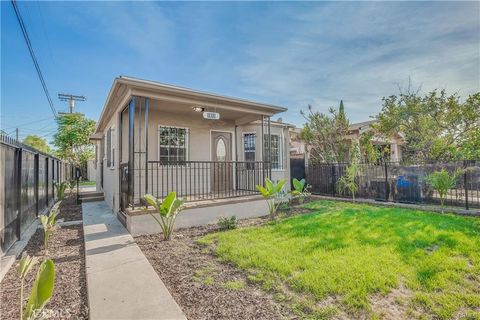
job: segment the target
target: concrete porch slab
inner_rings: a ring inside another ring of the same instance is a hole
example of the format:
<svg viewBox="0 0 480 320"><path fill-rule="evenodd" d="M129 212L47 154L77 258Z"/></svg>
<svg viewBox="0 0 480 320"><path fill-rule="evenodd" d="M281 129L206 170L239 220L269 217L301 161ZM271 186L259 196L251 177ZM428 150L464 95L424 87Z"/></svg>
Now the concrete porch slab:
<svg viewBox="0 0 480 320"><path fill-rule="evenodd" d="M155 271L134 241L132 237L111 212L106 203L102 201L82 204L83 213L86 263L86 270L90 319L159 319L168 320L187 319Z"/></svg>

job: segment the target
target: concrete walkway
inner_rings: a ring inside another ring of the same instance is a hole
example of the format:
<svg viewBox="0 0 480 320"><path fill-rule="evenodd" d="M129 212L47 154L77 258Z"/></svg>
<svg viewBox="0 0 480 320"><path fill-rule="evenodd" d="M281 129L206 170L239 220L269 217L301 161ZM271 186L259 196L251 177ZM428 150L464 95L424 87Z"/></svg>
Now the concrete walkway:
<svg viewBox="0 0 480 320"><path fill-rule="evenodd" d="M106 203L102 202L82 203L86 257L86 270L90 319L157 319L168 320L187 319L174 300L163 283L137 245L132 237L111 212Z"/></svg>

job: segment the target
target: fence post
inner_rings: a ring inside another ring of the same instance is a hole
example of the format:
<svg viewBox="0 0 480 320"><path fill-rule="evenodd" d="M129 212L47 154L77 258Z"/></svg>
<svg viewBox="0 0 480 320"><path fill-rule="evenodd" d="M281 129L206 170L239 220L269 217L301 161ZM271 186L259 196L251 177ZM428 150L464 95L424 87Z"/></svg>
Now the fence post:
<svg viewBox="0 0 480 320"><path fill-rule="evenodd" d="M389 201L390 191L390 186L388 180L388 164L385 160L384 166L385 176L385 201L387 202Z"/></svg>
<svg viewBox="0 0 480 320"><path fill-rule="evenodd" d="M39 213L39 195L38 191L39 187L39 155L37 152L34 157L34 184L35 204L36 213L37 217Z"/></svg>
<svg viewBox="0 0 480 320"><path fill-rule="evenodd" d="M22 217L21 219L22 213L21 197L22 175L22 148L16 148L16 153L15 151L16 159L15 157L16 167L15 175L16 177L16 202L17 216L16 214L17 224L16 228L17 238L20 239L21 237L21 225Z"/></svg>
<svg viewBox="0 0 480 320"><path fill-rule="evenodd" d="M466 210L469 210L468 196L468 192L467 175L467 169L466 171L467 165L467 161L464 160L464 174L463 172L464 180L465 198L465 206Z"/></svg>
<svg viewBox="0 0 480 320"><path fill-rule="evenodd" d="M331 165L332 173L332 195L335 196L336 194L336 175L335 164L333 164Z"/></svg>

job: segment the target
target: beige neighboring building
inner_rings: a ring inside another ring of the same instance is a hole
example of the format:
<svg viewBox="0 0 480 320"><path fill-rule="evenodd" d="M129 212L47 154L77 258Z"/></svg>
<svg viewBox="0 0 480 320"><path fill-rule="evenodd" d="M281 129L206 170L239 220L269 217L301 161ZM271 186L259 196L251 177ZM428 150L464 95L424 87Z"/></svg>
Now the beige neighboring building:
<svg viewBox="0 0 480 320"><path fill-rule="evenodd" d="M405 144L404 136L400 133L395 133L387 139L374 135L372 141L375 146L380 149L384 149L388 148L390 150L389 157L388 161L393 162L400 162L402 159L402 151L401 147ZM372 130L371 125L375 123L375 120L362 122L349 125L349 133L347 136L347 140L354 140L359 141L362 134Z"/></svg>
<svg viewBox="0 0 480 320"><path fill-rule="evenodd" d="M98 191L103 191L107 203L114 212L124 212L141 204L144 195L148 193L161 198L172 190L188 201L197 201L231 198L257 194L255 186L263 183L265 176L273 180L290 179L289 170L289 131L290 125L270 120L272 116L287 110L283 107L213 94L155 82L120 76L114 80L92 139L96 144L96 178Z"/></svg>
<svg viewBox="0 0 480 320"><path fill-rule="evenodd" d="M394 162L398 162L402 160L402 146L406 144L402 133L394 133L388 140L374 135L372 143L380 149L389 148L390 152L390 157L389 161ZM299 158L304 157L308 159L308 148L302 140L300 136L302 128L290 128L290 156L292 157ZM347 136L348 141L354 140L359 141L361 135L373 129L371 127L375 120L357 123L351 124L349 127L349 132Z"/></svg>

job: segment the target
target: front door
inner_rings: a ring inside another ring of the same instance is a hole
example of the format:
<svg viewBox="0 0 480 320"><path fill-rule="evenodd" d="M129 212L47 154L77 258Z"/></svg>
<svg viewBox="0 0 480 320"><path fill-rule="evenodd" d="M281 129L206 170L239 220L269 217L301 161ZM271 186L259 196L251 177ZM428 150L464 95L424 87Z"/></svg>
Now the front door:
<svg viewBox="0 0 480 320"><path fill-rule="evenodd" d="M212 157L211 172L210 176L211 180L211 191L215 193L225 193L232 190L233 182L232 144L232 133L216 131L211 131L211 143Z"/></svg>

